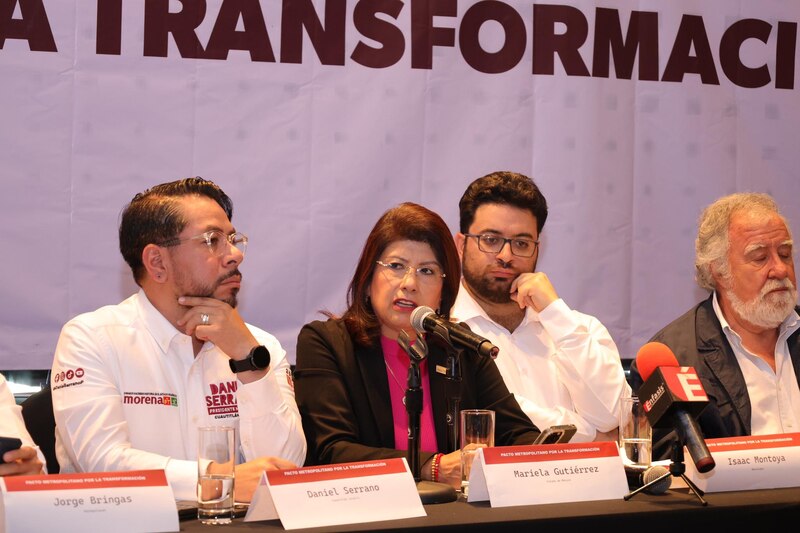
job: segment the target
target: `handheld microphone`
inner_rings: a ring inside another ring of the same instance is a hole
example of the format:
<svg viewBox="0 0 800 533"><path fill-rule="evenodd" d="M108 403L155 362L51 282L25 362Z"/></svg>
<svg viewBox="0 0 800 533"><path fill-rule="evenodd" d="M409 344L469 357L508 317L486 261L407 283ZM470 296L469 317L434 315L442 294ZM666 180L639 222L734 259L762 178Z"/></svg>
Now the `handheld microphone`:
<svg viewBox="0 0 800 533"><path fill-rule="evenodd" d="M452 346L458 345L463 348L473 350L480 355L487 357L496 358L500 350L487 339L472 332L465 323L455 323L437 315L429 306L418 306L412 313L410 319L412 327L419 333L428 332L434 334Z"/></svg>
<svg viewBox="0 0 800 533"><path fill-rule="evenodd" d="M652 495L662 494L668 490L671 486L672 476L666 476L670 471L663 466L658 465L644 466L638 467L630 465L624 465L628 485L631 490L639 488L657 479L662 478L657 482L645 489L644 492Z"/></svg>
<svg viewBox="0 0 800 533"><path fill-rule="evenodd" d="M649 342L640 349L636 357L636 364L644 382L637 392L651 427L671 427L676 430L682 442L687 448L698 471L704 473L715 468L715 462L708 449L696 422L696 418L708 404L708 398L693 367L681 367L669 347L659 342Z"/></svg>

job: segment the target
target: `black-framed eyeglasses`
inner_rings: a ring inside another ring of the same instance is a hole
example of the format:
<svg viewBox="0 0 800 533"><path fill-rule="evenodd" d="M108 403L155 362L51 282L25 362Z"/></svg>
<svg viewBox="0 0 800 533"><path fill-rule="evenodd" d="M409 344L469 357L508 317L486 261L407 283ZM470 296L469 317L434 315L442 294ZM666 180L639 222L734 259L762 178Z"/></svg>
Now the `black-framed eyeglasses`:
<svg viewBox="0 0 800 533"><path fill-rule="evenodd" d="M398 261L393 261L385 262L380 260L376 260L376 264L383 267L384 271L389 278L395 281L402 280L408 274L412 272L416 274L416 278L420 283L431 284L435 283L446 277L446 275L439 266L435 264L417 267L410 266Z"/></svg>
<svg viewBox="0 0 800 533"><path fill-rule="evenodd" d="M220 230L211 230L198 235L182 239L177 238L161 243L160 246L176 246L192 240L199 240L204 242L213 255L220 256L224 254L227 250L227 245L232 245L244 255L248 244L248 237L244 234L240 232L235 232L227 235Z"/></svg>
<svg viewBox="0 0 800 533"><path fill-rule="evenodd" d="M516 256L523 257L532 257L536 251L539 241L530 239L520 238L507 238L494 234L463 234L467 237L474 237L477 241L479 250L489 253L500 253L506 243L510 243L511 253Z"/></svg>

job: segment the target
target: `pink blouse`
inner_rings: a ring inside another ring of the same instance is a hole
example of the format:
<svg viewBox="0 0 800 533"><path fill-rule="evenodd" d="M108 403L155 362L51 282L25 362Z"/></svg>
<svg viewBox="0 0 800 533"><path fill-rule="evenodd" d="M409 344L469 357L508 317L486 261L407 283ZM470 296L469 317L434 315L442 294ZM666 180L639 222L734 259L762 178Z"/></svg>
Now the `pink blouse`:
<svg viewBox="0 0 800 533"><path fill-rule="evenodd" d="M408 371L410 364L409 356L395 340L382 336L381 341L383 353L387 369L394 425L395 448L399 450L408 450L408 415L403 402L407 387ZM429 373L426 359L419 364L423 397L423 407L420 419L420 450L424 452L434 452L438 451L434 426L429 384Z"/></svg>

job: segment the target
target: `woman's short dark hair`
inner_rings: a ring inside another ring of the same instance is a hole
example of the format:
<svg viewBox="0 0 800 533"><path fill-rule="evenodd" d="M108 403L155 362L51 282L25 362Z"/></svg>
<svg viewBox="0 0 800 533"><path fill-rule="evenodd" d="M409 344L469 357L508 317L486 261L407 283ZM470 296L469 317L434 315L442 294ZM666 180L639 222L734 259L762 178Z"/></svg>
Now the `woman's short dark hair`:
<svg viewBox="0 0 800 533"><path fill-rule="evenodd" d="M135 195L131 201L124 207L120 217L119 234L120 252L132 271L136 283L140 285L145 273L142 257L143 249L149 244L157 244L175 239L183 230L189 222L183 216L178 199L188 196L203 196L214 200L225 212L229 220L232 220L233 208L232 200L214 182L198 177L192 177L157 185Z"/></svg>
<svg viewBox="0 0 800 533"><path fill-rule="evenodd" d="M498 171L474 180L465 191L459 203L460 229L461 233L467 233L474 220L477 209L483 204L505 204L529 211L535 216L537 223L537 232L541 233L548 214L546 199L531 178L518 173L506 171Z"/></svg>
<svg viewBox="0 0 800 533"><path fill-rule="evenodd" d="M389 245L395 242L405 240L427 243L432 249L446 276L443 280L442 294L439 308L441 316L448 316L457 294L461 275L459 258L452 234L444 220L436 213L416 203L406 202L388 210L380 217L367 238L348 290L346 311L342 317L350 334L359 345L368 346L380 337L380 324L367 297L367 291L371 283L376 267L376 263Z"/></svg>

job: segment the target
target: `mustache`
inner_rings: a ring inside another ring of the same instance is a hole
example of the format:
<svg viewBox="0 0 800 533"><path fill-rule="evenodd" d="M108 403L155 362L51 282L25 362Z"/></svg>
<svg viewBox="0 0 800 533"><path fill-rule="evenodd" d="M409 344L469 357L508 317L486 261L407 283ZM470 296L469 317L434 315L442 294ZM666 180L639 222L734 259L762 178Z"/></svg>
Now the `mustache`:
<svg viewBox="0 0 800 533"><path fill-rule="evenodd" d="M232 271L228 273L225 274L218 279L217 283L220 284L222 283L228 279L235 276L239 276L242 280L244 278L238 268L237 268Z"/></svg>
<svg viewBox="0 0 800 533"><path fill-rule="evenodd" d="M772 279L768 280L762 288L761 292L761 296L766 296L770 292L774 290L781 289L785 289L794 290L795 288L794 284L792 283L790 279L786 278L782 280Z"/></svg>
<svg viewBox="0 0 800 533"><path fill-rule="evenodd" d="M497 262L502 268L507 269L512 269L512 261L506 262L498 258L497 257Z"/></svg>

